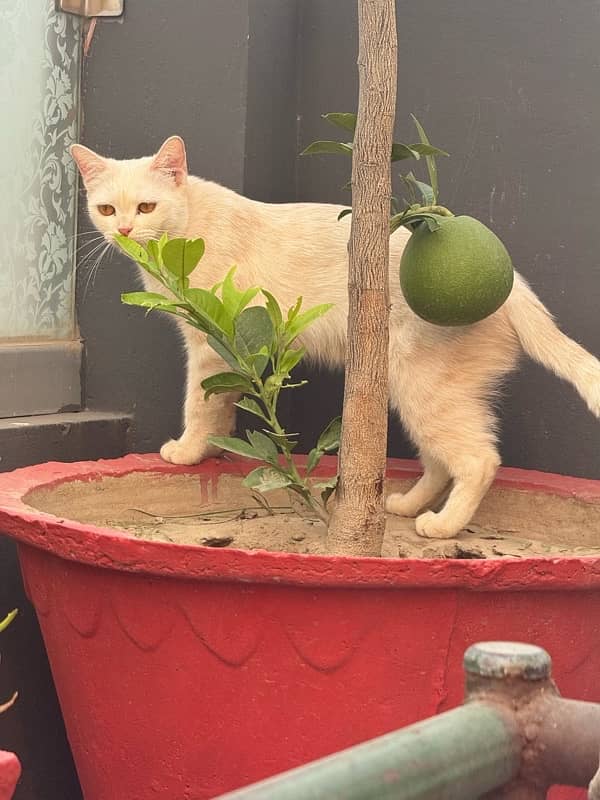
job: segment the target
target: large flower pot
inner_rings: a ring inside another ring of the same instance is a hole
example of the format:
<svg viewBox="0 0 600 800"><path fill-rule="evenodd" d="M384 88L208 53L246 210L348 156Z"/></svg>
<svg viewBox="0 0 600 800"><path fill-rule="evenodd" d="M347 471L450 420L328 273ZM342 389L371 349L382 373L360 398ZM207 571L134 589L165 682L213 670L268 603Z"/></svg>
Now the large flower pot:
<svg viewBox="0 0 600 800"><path fill-rule="evenodd" d="M143 541L117 530L103 529L34 510L28 503L27 493L41 486L76 480L95 481L136 471L198 474L203 485L241 465L212 460L196 468L174 468L154 456L130 456L114 461L36 466L0 476L0 530L17 539L26 587L40 621L69 737L86 800L205 799L426 717L460 703L463 693L461 663L463 651L474 641L494 639L525 641L543 646L554 656L554 675L564 696L600 702L600 556L493 560L353 558L207 548ZM509 469L501 471L497 483L515 490L578 498L600 504L600 482ZM415 478L419 467L412 462L390 461L389 478ZM563 797L581 796L570 789Z"/></svg>
<svg viewBox="0 0 600 800"><path fill-rule="evenodd" d="M0 751L0 800L10 800L13 796L17 782L21 773L21 767L17 756L13 753Z"/></svg>

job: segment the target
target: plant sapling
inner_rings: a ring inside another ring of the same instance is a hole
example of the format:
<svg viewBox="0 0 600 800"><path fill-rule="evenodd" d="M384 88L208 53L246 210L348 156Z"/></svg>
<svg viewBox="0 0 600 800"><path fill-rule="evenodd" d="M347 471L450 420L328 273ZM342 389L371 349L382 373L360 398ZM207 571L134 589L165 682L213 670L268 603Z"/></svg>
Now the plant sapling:
<svg viewBox="0 0 600 800"><path fill-rule="evenodd" d="M295 435L286 432L278 417L278 402L281 391L302 386L307 381L291 382L291 372L304 356L304 348L295 345L297 338L309 325L327 312L332 305L324 304L303 311L301 297L285 316L275 297L264 288L252 287L241 291L234 282L235 267L230 270L222 281L208 289L190 288L189 277L204 255L204 240L169 239L165 233L160 240L150 240L145 247L123 235L116 235L115 241L123 251L166 288L171 297L149 291L122 294L123 303L172 314L206 334L208 343L231 369L208 377L202 383L206 400L213 394L236 392L243 396L235 405L259 419L264 427L260 430L246 431L246 438L215 436L210 438L210 443L224 450L263 462L245 478L243 485L256 492L263 493L276 489L285 489L299 497L302 503L326 523L328 519L328 501L337 484L337 478L313 483L311 476L324 454L338 451L341 421L338 417L327 426L310 452L302 475L291 455L297 443ZM251 305L261 295L265 305Z"/></svg>

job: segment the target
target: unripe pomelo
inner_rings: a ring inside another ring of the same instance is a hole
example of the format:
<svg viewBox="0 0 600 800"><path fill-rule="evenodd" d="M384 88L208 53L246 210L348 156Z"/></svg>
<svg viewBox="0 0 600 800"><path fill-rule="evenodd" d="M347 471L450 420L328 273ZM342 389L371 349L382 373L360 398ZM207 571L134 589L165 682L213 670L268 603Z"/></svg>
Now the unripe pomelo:
<svg viewBox="0 0 600 800"><path fill-rule="evenodd" d="M469 216L439 216L440 227L432 232L423 221L411 235L401 259L400 280L402 291L409 306L418 316L431 323L443 326L455 326L471 324L480 321L498 309L509 296L513 283L514 273L511 259L504 245L494 233L479 221Z"/></svg>

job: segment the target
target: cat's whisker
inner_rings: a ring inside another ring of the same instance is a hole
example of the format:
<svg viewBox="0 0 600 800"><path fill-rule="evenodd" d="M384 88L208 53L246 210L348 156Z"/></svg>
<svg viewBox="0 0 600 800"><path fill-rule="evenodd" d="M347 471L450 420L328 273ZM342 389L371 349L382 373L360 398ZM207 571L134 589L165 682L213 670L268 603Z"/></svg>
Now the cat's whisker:
<svg viewBox="0 0 600 800"><path fill-rule="evenodd" d="M95 265L102 256L109 245L104 239L103 241L95 245L84 257L79 263L78 268L84 267L91 271ZM90 266L91 259L94 259L93 264Z"/></svg>
<svg viewBox="0 0 600 800"><path fill-rule="evenodd" d="M90 230L79 230L68 236L71 239L76 238L82 236L90 235L98 233L97 229L93 228L88 229Z"/></svg>
<svg viewBox="0 0 600 800"><path fill-rule="evenodd" d="M78 247L74 250L76 255L80 254L86 248L94 246L98 243L104 241L104 237L101 235L93 239L85 242L80 243Z"/></svg>
<svg viewBox="0 0 600 800"><path fill-rule="evenodd" d="M96 259L89 271L83 295L83 301L86 297L89 290L94 287L96 276L100 267L103 258L106 253L112 246L110 242L106 242L98 254Z"/></svg>
<svg viewBox="0 0 600 800"><path fill-rule="evenodd" d="M67 236L67 241L68 245L72 245L73 243L77 241L81 244L85 244L95 240L97 238L99 238L99 232L96 230L92 230L88 231L78 232L77 233Z"/></svg>
<svg viewBox="0 0 600 800"><path fill-rule="evenodd" d="M102 236L102 241L94 245L94 247L82 257L77 265L77 269L78 271L83 267L87 265L91 260L102 248L106 244L104 239Z"/></svg>

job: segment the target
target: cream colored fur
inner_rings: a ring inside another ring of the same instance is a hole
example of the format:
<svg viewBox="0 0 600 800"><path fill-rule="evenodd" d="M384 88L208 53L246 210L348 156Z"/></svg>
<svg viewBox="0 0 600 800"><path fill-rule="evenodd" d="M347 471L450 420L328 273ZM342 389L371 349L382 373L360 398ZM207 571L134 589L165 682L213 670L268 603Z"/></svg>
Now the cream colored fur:
<svg viewBox="0 0 600 800"><path fill-rule="evenodd" d="M419 450L425 474L406 494L391 494L386 501L387 511L416 518L417 531L423 536L439 538L455 537L471 518L494 478L499 462L491 398L501 379L516 366L521 350L575 386L594 415L600 416L600 362L557 329L551 316L519 275L508 301L497 313L477 324L462 328L440 328L422 321L408 309L400 289L396 271L409 233L403 228L392 236L390 263L391 319L390 336L390 402ZM335 307L303 335L302 342L312 359L330 367L343 365L347 312L347 248L350 220L336 221L341 206L309 203L267 204L250 200L214 183L188 176L183 141L172 136L154 157L120 161L105 159L76 144L72 150L87 188L90 217L109 242L119 227L131 228L130 236L142 243L167 231L171 236L204 237L207 251L191 282L207 287L219 281L233 264L238 265L237 280L244 287L259 285L269 289L286 308L301 294L307 307L327 301ZM226 367L196 331L181 325L189 357L183 435L161 447L162 458L176 464L196 464L216 451L206 442L209 434L229 434L235 425L235 395L218 395L205 402L200 381ZM451 490L441 511L429 510L451 484ZM138 203L157 203L152 214L137 213ZM111 204L117 213L102 217L98 205ZM155 289L145 272L145 286Z"/></svg>

